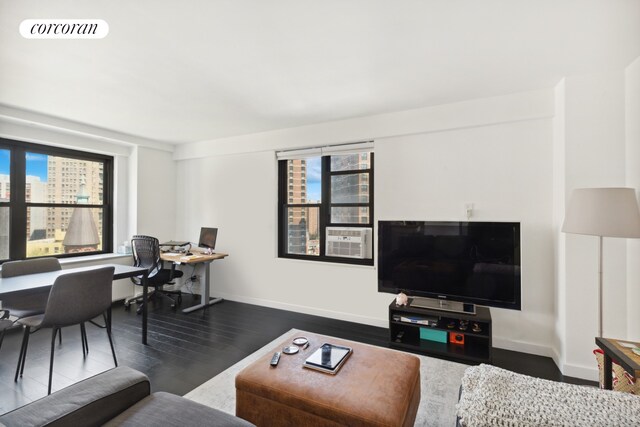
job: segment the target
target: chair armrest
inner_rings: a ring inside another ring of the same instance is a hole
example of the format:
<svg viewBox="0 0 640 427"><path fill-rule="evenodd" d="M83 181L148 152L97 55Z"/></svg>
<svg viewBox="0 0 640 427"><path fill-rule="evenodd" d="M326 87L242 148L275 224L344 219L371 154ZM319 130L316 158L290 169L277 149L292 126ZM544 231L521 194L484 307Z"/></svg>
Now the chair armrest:
<svg viewBox="0 0 640 427"><path fill-rule="evenodd" d="M23 406L0 417L0 425L4 424L8 427L17 426L88 426L101 425L113 418L137 402L150 394L150 384L148 378L142 373L127 367L117 367L72 385L43 398Z"/></svg>

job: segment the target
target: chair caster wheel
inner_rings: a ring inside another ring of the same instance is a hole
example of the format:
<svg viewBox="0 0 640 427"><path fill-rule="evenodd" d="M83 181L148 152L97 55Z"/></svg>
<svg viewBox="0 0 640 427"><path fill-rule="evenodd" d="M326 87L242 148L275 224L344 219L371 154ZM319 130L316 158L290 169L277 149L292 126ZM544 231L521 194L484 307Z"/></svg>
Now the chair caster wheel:
<svg viewBox="0 0 640 427"><path fill-rule="evenodd" d="M126 311L130 311L130 303L124 303L125 312Z"/></svg>
<svg viewBox="0 0 640 427"><path fill-rule="evenodd" d="M142 306L138 306L137 310L136 308L136 313L139 314L141 314L143 310L143 306L141 305Z"/></svg>

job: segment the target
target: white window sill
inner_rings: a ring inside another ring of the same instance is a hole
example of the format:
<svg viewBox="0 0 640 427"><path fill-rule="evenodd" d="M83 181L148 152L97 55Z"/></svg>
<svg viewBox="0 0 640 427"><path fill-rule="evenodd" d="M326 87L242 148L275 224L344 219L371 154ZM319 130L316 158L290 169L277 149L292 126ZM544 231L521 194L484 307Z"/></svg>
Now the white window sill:
<svg viewBox="0 0 640 427"><path fill-rule="evenodd" d="M132 254L127 254L107 253L105 254L91 255L79 257L59 259L61 265L65 266L69 265L87 263L93 263L101 261L111 260L115 260L120 258L127 259L127 263L131 264Z"/></svg>
<svg viewBox="0 0 640 427"><path fill-rule="evenodd" d="M357 264L343 263L327 261L321 261L301 259L293 258L281 257L275 256L277 262L282 262L287 263L287 262L311 264L327 266L344 267L348 267L362 269L376 269L375 265L367 265Z"/></svg>

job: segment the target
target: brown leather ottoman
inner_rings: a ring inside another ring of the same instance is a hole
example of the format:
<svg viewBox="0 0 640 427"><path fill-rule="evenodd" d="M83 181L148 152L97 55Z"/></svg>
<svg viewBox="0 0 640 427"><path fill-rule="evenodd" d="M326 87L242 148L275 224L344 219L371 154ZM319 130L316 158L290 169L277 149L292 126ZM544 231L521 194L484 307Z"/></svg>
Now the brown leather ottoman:
<svg viewBox="0 0 640 427"><path fill-rule="evenodd" d="M296 336L305 336L310 340L310 347L294 355L282 354L278 366L272 369L269 363L274 352L291 343L286 341L258 360L247 367L236 376L236 415L259 426L413 426L420 400L420 362L417 357L401 352L321 335L302 332ZM335 376L303 368L303 361L325 342L353 347L353 353Z"/></svg>

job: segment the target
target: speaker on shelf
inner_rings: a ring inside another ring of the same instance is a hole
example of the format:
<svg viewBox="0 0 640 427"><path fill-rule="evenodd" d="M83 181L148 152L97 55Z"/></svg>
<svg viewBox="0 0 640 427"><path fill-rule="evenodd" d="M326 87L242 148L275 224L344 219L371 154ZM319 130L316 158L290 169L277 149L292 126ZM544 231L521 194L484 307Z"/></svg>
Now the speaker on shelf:
<svg viewBox="0 0 640 427"><path fill-rule="evenodd" d="M464 342L465 338L464 334L452 332L450 333L449 334L449 342L455 344L464 345Z"/></svg>

